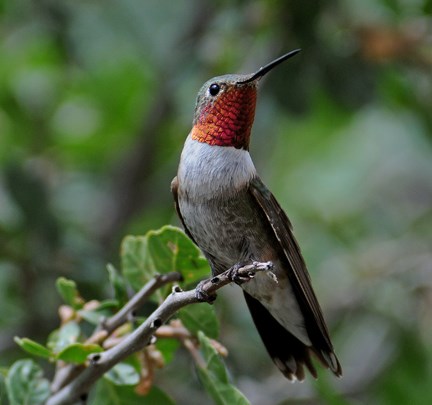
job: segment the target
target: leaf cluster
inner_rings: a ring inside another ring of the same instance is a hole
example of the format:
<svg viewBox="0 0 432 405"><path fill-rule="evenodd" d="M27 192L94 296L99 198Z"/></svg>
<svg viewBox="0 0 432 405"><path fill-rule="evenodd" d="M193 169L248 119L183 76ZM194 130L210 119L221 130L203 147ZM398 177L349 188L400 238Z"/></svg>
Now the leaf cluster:
<svg viewBox="0 0 432 405"><path fill-rule="evenodd" d="M149 315L148 311L136 312L137 308L131 304L142 288L162 276L177 273L182 287L193 285L209 273L208 264L194 244L188 239L180 229L170 226L166 226L158 230L149 232L143 236L126 236L121 247L121 272L111 265L107 267L114 297L102 301L87 300L82 297L75 282L64 278L59 278L56 283L57 290L65 303L59 309L61 325L49 335L45 345L26 337L15 337L15 342L33 358L19 360L4 372L6 392L11 405L33 404L45 404L53 394L86 369L97 356L129 336ZM208 395L218 404L248 404L247 399L230 383L221 355L226 352L216 340L219 334L219 326L213 307L204 303L183 307L176 318L156 331L157 341L132 354L105 373L87 399L90 405L107 404L114 405L142 403L144 396L146 404L170 405L175 403L163 389L155 384L155 369L167 366L183 346L187 349L196 365L197 375ZM170 292L169 286L162 282L143 303L153 308L161 303ZM40 361L48 362L48 366L56 366L53 381L49 381L44 374L45 365L39 365ZM131 311L111 330L107 325L125 308ZM69 376L65 379L62 373Z"/></svg>

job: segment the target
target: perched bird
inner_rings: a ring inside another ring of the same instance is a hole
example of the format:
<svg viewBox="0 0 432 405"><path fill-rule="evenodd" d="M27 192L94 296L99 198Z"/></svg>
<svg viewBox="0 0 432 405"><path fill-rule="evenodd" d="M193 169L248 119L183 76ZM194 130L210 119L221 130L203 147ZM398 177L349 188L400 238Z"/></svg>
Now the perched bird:
<svg viewBox="0 0 432 405"><path fill-rule="evenodd" d="M311 360L312 353L338 377L342 373L340 364L335 354L320 307L312 287L309 275L298 245L293 235L290 221L272 194L259 178L249 152L250 135L255 113L258 83L263 76L276 66L299 52L295 50L280 57L252 74L219 76L207 81L198 93L192 128L184 144L177 175L171 185L177 211L186 233L199 247L209 262L214 276L237 264L257 261L261 262L272 261L276 281L264 273L259 273L251 280L241 285L252 318L269 354L280 371L290 380L304 380L304 366L317 378L316 370Z"/></svg>

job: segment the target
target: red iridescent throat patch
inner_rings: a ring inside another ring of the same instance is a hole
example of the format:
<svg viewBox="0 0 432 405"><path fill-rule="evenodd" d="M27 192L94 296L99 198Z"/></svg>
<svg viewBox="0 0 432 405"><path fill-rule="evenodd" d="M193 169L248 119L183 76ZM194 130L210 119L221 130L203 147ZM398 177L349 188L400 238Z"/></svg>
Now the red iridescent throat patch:
<svg viewBox="0 0 432 405"><path fill-rule="evenodd" d="M256 88L253 86L245 86L239 87L233 86L224 91L214 103L210 103L202 109L201 114L196 121L191 133L192 139L212 145L225 146L232 146L238 149L248 149L251 128L254 120L256 101Z"/></svg>

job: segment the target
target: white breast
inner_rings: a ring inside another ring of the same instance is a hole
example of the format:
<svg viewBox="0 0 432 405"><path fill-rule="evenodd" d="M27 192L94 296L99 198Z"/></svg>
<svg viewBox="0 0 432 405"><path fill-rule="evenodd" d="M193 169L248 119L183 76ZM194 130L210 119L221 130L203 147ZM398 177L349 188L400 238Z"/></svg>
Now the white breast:
<svg viewBox="0 0 432 405"><path fill-rule="evenodd" d="M194 198L209 199L220 196L222 192L226 196L234 193L246 185L256 174L256 170L250 156L248 151L231 147L211 145L191 139L190 134L186 140L182 153L178 173L179 184L182 192L186 192L191 197L190 193L192 192Z"/></svg>

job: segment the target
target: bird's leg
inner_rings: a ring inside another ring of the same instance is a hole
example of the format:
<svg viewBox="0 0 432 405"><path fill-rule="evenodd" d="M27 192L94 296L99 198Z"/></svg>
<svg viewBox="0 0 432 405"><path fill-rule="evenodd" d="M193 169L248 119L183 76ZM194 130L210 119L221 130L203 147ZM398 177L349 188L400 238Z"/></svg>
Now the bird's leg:
<svg viewBox="0 0 432 405"><path fill-rule="evenodd" d="M229 273L229 278L230 280L238 285L240 285L249 280L252 278L248 273L244 274L245 273L241 273L238 271L248 265L248 262L239 262L230 268Z"/></svg>
<svg viewBox="0 0 432 405"><path fill-rule="evenodd" d="M229 273L229 277L231 281L239 285L240 285L250 280L255 277L255 273L253 270L261 269L270 270L273 268L272 262L261 262L253 261L251 262L240 262L231 267Z"/></svg>
<svg viewBox="0 0 432 405"><path fill-rule="evenodd" d="M198 283L197 287L195 289L195 295L198 300L202 302L206 302L212 304L215 300L217 296L216 294L208 291L213 289L209 286L209 282L214 285L220 285L218 284L227 285L230 281L240 285L253 279L257 271L265 271L277 282L276 276L271 271L273 268L273 263L269 261L267 262L250 261L248 262L239 262L227 270L217 275L213 272L214 277L209 280L204 280Z"/></svg>

